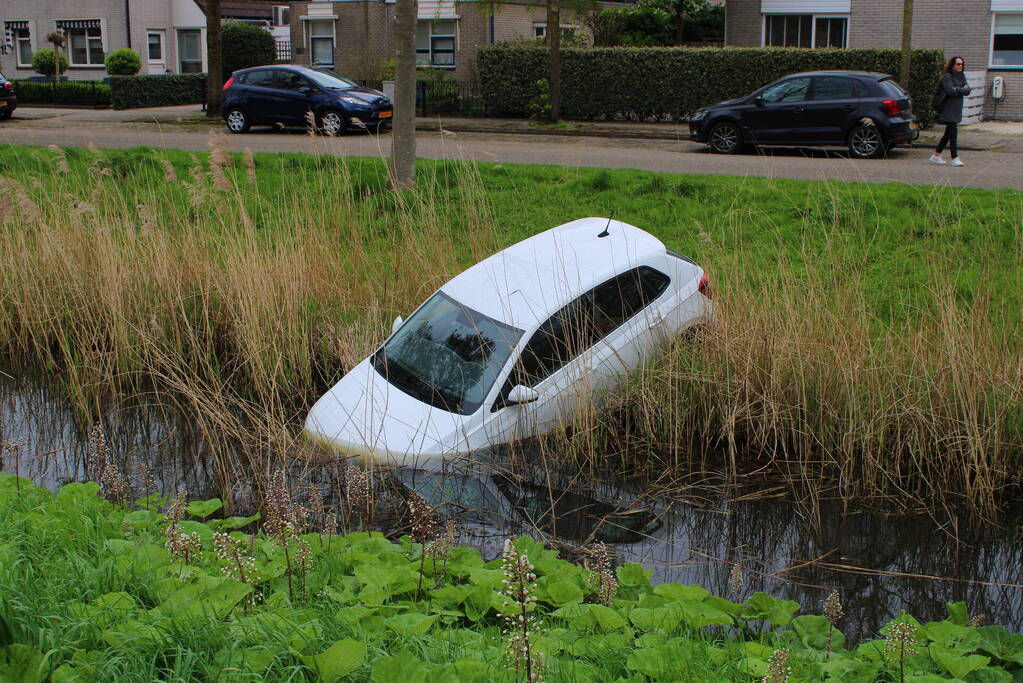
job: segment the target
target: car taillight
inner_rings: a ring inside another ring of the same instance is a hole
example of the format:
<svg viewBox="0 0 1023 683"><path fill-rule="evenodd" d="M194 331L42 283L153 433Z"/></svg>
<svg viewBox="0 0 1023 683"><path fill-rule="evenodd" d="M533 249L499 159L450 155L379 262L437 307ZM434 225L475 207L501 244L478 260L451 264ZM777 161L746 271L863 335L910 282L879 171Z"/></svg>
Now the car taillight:
<svg viewBox="0 0 1023 683"><path fill-rule="evenodd" d="M9 90L13 90L14 88L14 83L9 81L8 81L4 83L3 88Z"/></svg>
<svg viewBox="0 0 1023 683"><path fill-rule="evenodd" d="M705 272L701 277L698 287L698 291L702 294L708 298L712 297L709 281L709 277Z"/></svg>
<svg viewBox="0 0 1023 683"><path fill-rule="evenodd" d="M225 91L232 85L233 85L235 79L232 75L224 84L223 86L223 90Z"/></svg>
<svg viewBox="0 0 1023 683"><path fill-rule="evenodd" d="M899 114L901 111L898 101L889 99L882 102L882 109L887 115L892 116Z"/></svg>

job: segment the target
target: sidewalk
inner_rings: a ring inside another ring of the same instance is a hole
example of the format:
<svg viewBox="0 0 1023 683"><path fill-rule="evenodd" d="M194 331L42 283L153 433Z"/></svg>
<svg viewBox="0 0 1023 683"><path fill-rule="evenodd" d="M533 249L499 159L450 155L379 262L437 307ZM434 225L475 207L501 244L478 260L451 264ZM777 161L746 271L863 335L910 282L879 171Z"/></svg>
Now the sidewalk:
<svg viewBox="0 0 1023 683"><path fill-rule="evenodd" d="M584 121L566 121L552 126L527 120L434 116L417 118L417 130L501 134L520 134L675 140L688 140L688 125L683 123ZM207 119L199 104L126 110L50 108L23 106L15 111L14 120L29 120L40 125L82 122L145 124L149 123L204 127L224 129L221 119ZM1023 122L1004 122L987 121L960 128L959 145L962 150L1023 152ZM922 132L914 145L924 147L936 144L943 131L941 125L934 125Z"/></svg>

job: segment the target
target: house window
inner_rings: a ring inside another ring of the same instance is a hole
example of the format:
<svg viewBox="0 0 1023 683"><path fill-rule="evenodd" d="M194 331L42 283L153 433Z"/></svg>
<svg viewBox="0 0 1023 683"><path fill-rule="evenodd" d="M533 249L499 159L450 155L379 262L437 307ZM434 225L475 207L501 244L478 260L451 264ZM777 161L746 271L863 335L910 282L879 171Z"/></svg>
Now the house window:
<svg viewBox="0 0 1023 683"><path fill-rule="evenodd" d="M200 29L179 29L177 33L178 53L180 69L180 73L202 73L202 45Z"/></svg>
<svg viewBox="0 0 1023 683"><path fill-rule="evenodd" d="M562 41L569 41L576 37L579 27L571 24L561 24L560 27ZM534 38L539 39L545 38L546 34L546 23L542 24L534 24Z"/></svg>
<svg viewBox="0 0 1023 683"><path fill-rule="evenodd" d="M995 14L994 19L991 59L991 66L1002 66L1023 67L1023 14Z"/></svg>
<svg viewBox="0 0 1023 683"><path fill-rule="evenodd" d="M311 59L313 65L334 65L334 28L332 20L325 21L307 21Z"/></svg>
<svg viewBox="0 0 1023 683"><path fill-rule="evenodd" d="M454 20L435 20L418 22L416 39L417 65L424 66L432 66L453 67L455 63L456 29Z"/></svg>
<svg viewBox="0 0 1023 683"><path fill-rule="evenodd" d="M102 66L104 62L104 56L103 42L100 22L97 18L93 20L65 20L57 21L57 28L67 36L69 64L73 66Z"/></svg>
<svg viewBox="0 0 1023 683"><path fill-rule="evenodd" d="M277 27L288 26L290 17L289 6L285 5L273 6L273 19L272 24Z"/></svg>
<svg viewBox="0 0 1023 683"><path fill-rule="evenodd" d="M18 67L31 67L32 48L30 32L28 21L13 21L11 22L5 22L5 29L7 41L14 49Z"/></svg>
<svg viewBox="0 0 1023 683"><path fill-rule="evenodd" d="M148 60L154 62L163 62L163 45L162 34L155 32L151 32L147 34L148 54Z"/></svg>
<svg viewBox="0 0 1023 683"><path fill-rule="evenodd" d="M848 17L843 17L808 15L765 15L764 46L816 48L843 48L847 46Z"/></svg>

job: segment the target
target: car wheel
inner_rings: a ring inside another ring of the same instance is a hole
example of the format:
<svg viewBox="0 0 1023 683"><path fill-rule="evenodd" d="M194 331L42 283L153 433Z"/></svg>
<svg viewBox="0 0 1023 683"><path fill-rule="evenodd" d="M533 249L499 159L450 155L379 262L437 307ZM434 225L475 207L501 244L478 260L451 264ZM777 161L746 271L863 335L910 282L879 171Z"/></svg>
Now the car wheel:
<svg viewBox="0 0 1023 683"><path fill-rule="evenodd" d="M11 118L13 114L13 110L8 108L4 108L6 109L0 112L0 120L5 120Z"/></svg>
<svg viewBox="0 0 1023 683"><path fill-rule="evenodd" d="M885 143L881 131L874 123L869 124L859 124L850 131L848 138L848 148L851 156L855 158L866 159L879 157L886 150Z"/></svg>
<svg viewBox="0 0 1023 683"><path fill-rule="evenodd" d="M344 117L341 113L335 110L327 110L320 118L320 132L325 135L332 136L339 136L344 134L346 126Z"/></svg>
<svg viewBox="0 0 1023 683"><path fill-rule="evenodd" d="M229 110L226 114L225 118L228 128L232 133L239 134L247 132L250 127L250 121L247 115L240 109L235 108Z"/></svg>
<svg viewBox="0 0 1023 683"><path fill-rule="evenodd" d="M726 121L715 124L710 131L708 139L708 143L712 152L722 154L733 154L739 151L742 147L742 136L740 131L738 125L730 121Z"/></svg>

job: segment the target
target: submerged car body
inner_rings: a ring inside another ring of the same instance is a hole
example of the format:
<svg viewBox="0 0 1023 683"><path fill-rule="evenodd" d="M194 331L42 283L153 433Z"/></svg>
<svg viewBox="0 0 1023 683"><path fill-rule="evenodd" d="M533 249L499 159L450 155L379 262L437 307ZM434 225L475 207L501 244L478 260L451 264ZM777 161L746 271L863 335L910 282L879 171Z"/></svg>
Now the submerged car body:
<svg viewBox="0 0 1023 683"><path fill-rule="evenodd" d="M713 312L706 273L692 261L667 249L657 238L633 226L603 218L580 219L530 237L478 263L443 285L404 322L397 318L392 335L378 350L349 371L311 410L305 423L306 435L334 451L383 463L424 468L436 467L450 458L552 431L571 420L576 408L635 368L677 334L711 319Z"/></svg>

